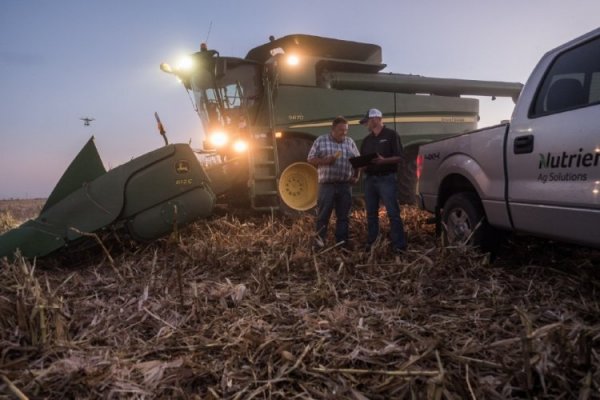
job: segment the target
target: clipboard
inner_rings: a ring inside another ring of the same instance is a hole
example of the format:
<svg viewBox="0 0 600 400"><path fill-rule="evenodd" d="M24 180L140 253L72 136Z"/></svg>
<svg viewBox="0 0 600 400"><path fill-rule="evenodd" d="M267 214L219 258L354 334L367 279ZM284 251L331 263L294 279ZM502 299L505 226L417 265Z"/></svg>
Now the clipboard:
<svg viewBox="0 0 600 400"><path fill-rule="evenodd" d="M371 164L371 161L377 157L377 153L373 153L369 154L355 157L348 158L353 168L359 168L367 166Z"/></svg>

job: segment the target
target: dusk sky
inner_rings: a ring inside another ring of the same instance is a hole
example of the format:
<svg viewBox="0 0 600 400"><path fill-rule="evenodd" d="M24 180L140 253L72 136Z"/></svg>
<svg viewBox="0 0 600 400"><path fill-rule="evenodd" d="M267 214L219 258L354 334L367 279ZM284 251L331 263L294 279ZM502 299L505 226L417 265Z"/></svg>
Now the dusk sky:
<svg viewBox="0 0 600 400"><path fill-rule="evenodd" d="M156 110L160 115L171 143L191 141L193 147L200 147L203 135L200 122L182 85L158 69L161 62L175 63L179 56L197 51L204 40L222 55L244 57L249 49L268 41L269 34L279 37L296 32L378 44L382 47L385 72L409 73L437 77L525 82L535 64L546 51L600 26L600 0L518 0L490 1L480 0L428 1L284 0L222 1L92 0L0 0L0 199L47 197L68 165L92 134L106 168L111 168L163 145L153 115ZM513 106L511 100L482 98L480 103L481 127L509 119ZM80 117L95 117L90 127L85 127Z"/></svg>

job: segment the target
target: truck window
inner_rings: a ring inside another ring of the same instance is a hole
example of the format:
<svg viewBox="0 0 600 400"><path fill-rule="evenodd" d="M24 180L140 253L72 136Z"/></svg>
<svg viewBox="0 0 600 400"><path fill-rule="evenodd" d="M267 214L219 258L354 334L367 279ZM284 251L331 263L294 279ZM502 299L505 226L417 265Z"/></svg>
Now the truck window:
<svg viewBox="0 0 600 400"><path fill-rule="evenodd" d="M600 39L596 39L562 53L558 56L549 69L538 91L530 114L531 118L586 106L600 101Z"/></svg>
<svg viewBox="0 0 600 400"><path fill-rule="evenodd" d="M600 102L600 72L593 72L592 77L590 89L590 103Z"/></svg>

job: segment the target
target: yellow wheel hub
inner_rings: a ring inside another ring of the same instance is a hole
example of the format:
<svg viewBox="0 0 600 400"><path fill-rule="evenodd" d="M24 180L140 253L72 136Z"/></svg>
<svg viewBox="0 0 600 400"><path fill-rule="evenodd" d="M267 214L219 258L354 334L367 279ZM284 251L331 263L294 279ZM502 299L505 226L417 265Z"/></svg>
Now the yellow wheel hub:
<svg viewBox="0 0 600 400"><path fill-rule="evenodd" d="M297 162L288 166L282 173L279 180L279 192L281 198L287 206L295 210L302 211L308 210L314 207L317 201L318 181L317 171L315 167L305 162Z"/></svg>

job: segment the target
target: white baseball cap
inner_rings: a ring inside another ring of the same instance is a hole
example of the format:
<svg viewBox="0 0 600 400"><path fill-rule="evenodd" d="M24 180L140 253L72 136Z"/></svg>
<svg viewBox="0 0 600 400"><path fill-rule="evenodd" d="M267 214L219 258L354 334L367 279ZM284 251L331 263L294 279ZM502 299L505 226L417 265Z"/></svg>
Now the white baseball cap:
<svg viewBox="0 0 600 400"><path fill-rule="evenodd" d="M360 121L359 120L360 124L364 124L369 120L367 119L377 117L381 118L383 116L381 111L377 109L373 108L368 110L364 118L363 117Z"/></svg>

